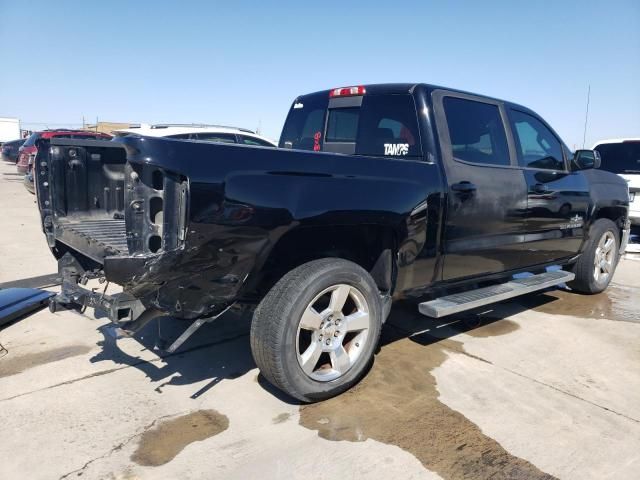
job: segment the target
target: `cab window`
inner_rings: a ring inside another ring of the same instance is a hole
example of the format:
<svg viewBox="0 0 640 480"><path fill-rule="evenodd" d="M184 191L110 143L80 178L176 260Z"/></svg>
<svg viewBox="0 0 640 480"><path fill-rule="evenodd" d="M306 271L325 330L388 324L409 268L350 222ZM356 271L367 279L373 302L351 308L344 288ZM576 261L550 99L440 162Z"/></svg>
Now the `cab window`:
<svg viewBox="0 0 640 480"><path fill-rule="evenodd" d="M497 105L454 97L444 97L443 105L450 138L453 157L459 160L474 163L490 165L498 165L507 166L511 164L505 130L500 111Z"/></svg>
<svg viewBox="0 0 640 480"><path fill-rule="evenodd" d="M327 129L325 137L325 142L355 142L357 136L359 115L360 107L356 108L338 108L330 109L327 125Z"/></svg>
<svg viewBox="0 0 640 480"><path fill-rule="evenodd" d="M523 167L554 170L564 170L565 168L562 145L553 133L539 120L533 116L517 110L510 110L511 124L516 143L519 165Z"/></svg>
<svg viewBox="0 0 640 480"><path fill-rule="evenodd" d="M321 146L321 138L324 128L325 114L328 104L328 95L324 94L316 94L299 97L292 106L284 126L279 145L282 148L289 148L316 151L320 150Z"/></svg>
<svg viewBox="0 0 640 480"><path fill-rule="evenodd" d="M400 95L377 95L364 97L359 119L356 148L356 155L386 156L402 158L416 158L422 156L415 103L410 95L402 94Z"/></svg>
<svg viewBox="0 0 640 480"><path fill-rule="evenodd" d="M332 143L351 143L355 148L355 155L400 157L419 157L421 154L415 105L410 95L376 95L363 97L362 107L329 108L325 141L328 145Z"/></svg>

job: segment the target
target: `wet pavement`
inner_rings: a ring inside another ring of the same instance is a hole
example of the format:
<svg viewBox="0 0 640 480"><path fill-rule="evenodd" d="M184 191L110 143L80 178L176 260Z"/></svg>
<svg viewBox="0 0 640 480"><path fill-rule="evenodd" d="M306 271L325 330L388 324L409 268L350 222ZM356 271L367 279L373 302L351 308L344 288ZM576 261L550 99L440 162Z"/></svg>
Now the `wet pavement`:
<svg viewBox="0 0 640 480"><path fill-rule="evenodd" d="M588 318L640 323L640 288L614 285L602 293L589 296L577 295L568 291L559 290L547 292L542 296L538 295L533 301L536 305L532 305L531 298L523 299L522 304L526 306L531 305L535 311L548 314L570 315ZM541 297L545 303L540 304Z"/></svg>
<svg viewBox="0 0 640 480"><path fill-rule="evenodd" d="M386 329L382 348L376 359L374 368L360 384L346 394L322 403L302 407L300 413L300 425L316 431L321 438L333 441L362 442L370 438L374 440L399 447L415 456L426 468L439 474L443 478L546 479L555 478L523 459L512 455L493 439L483 434L479 427L440 401L436 380L431 372L448 358L447 352L464 352L463 344L450 338L445 340L425 332L416 335L397 326L398 319L392 317L391 323ZM500 320L474 330L480 337L506 334L519 327L508 320ZM405 315L416 315L411 310Z"/></svg>
<svg viewBox="0 0 640 480"><path fill-rule="evenodd" d="M275 479L305 478L432 479L637 478L640 462L640 290L640 256L629 255L621 263L611 288L601 295L586 296L558 290L528 296L469 314L433 321L421 316L410 302L394 304L371 370L361 383L340 397L315 405L299 405L268 385L256 370L249 350L247 317L228 315L202 328L200 334L175 354L160 358L153 348L158 338L157 325L151 324L135 339L112 340L106 321L66 310L52 314L47 309L0 329L0 459L0 478L172 479L176 478ZM8 221L16 225L11 237L0 238L0 259L19 253L20 264L0 263L0 281L47 279L52 267L34 210L8 211ZM0 176L0 201L12 198L27 202L33 199L18 183L5 182ZM186 328L182 322L164 318L161 335L169 337Z"/></svg>
<svg viewBox="0 0 640 480"><path fill-rule="evenodd" d="M131 455L131 460L140 466L158 466L168 463L188 445L193 442L205 440L226 430L229 425L228 418L214 410L203 410L189 413L175 418L162 420L152 429L145 431L141 436L136 451Z"/></svg>

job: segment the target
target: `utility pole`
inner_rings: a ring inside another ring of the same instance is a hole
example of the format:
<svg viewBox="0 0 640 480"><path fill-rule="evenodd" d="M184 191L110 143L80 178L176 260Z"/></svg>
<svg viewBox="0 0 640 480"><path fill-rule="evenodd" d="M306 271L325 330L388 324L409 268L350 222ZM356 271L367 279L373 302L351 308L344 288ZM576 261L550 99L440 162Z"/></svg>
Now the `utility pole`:
<svg viewBox="0 0 640 480"><path fill-rule="evenodd" d="M583 141L582 146L583 150L585 148L586 136L588 120L589 107L590 99L590 85L589 83L588 88L585 118L583 137Z"/></svg>

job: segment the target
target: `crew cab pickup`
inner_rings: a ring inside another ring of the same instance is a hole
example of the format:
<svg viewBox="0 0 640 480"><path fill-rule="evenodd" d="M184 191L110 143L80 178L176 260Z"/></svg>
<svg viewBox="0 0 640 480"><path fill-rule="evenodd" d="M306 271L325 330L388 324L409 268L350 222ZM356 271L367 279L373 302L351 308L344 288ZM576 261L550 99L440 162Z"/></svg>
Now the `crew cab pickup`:
<svg viewBox="0 0 640 480"><path fill-rule="evenodd" d="M202 324L237 306L254 306L250 346L258 367L270 382L301 401L319 401L343 392L362 378L374 354L381 329L394 299L415 299L417 310L429 317L441 317L563 283L578 293L597 293L607 288L629 236L629 197L626 182L615 174L598 170L599 155L587 149L571 153L553 129L533 111L510 102L425 84L389 84L338 88L297 97L290 108L277 149L129 135L113 141L43 140L37 159L37 191L44 232L63 276L63 288L50 307L81 305L103 310L124 333L133 333L152 318L166 314L193 321L168 350L173 351ZM122 293L110 295L83 287L89 278L122 285Z"/></svg>

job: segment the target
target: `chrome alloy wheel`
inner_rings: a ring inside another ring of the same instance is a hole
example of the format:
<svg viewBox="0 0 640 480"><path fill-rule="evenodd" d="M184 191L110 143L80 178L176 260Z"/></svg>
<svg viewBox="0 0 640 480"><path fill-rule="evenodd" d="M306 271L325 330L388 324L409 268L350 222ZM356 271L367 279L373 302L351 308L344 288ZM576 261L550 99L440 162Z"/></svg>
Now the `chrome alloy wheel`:
<svg viewBox="0 0 640 480"><path fill-rule="evenodd" d="M334 380L344 375L356 363L366 344L371 324L369 307L362 293L355 287L345 284L337 284L322 291L308 304L299 322L296 339L296 352L299 365L307 376L314 380L324 382Z"/></svg>
<svg viewBox="0 0 640 480"><path fill-rule="evenodd" d="M595 251L594 268L593 276L596 282L606 282L612 273L613 272L616 253L616 240L614 234L610 231L606 231L602 236Z"/></svg>

